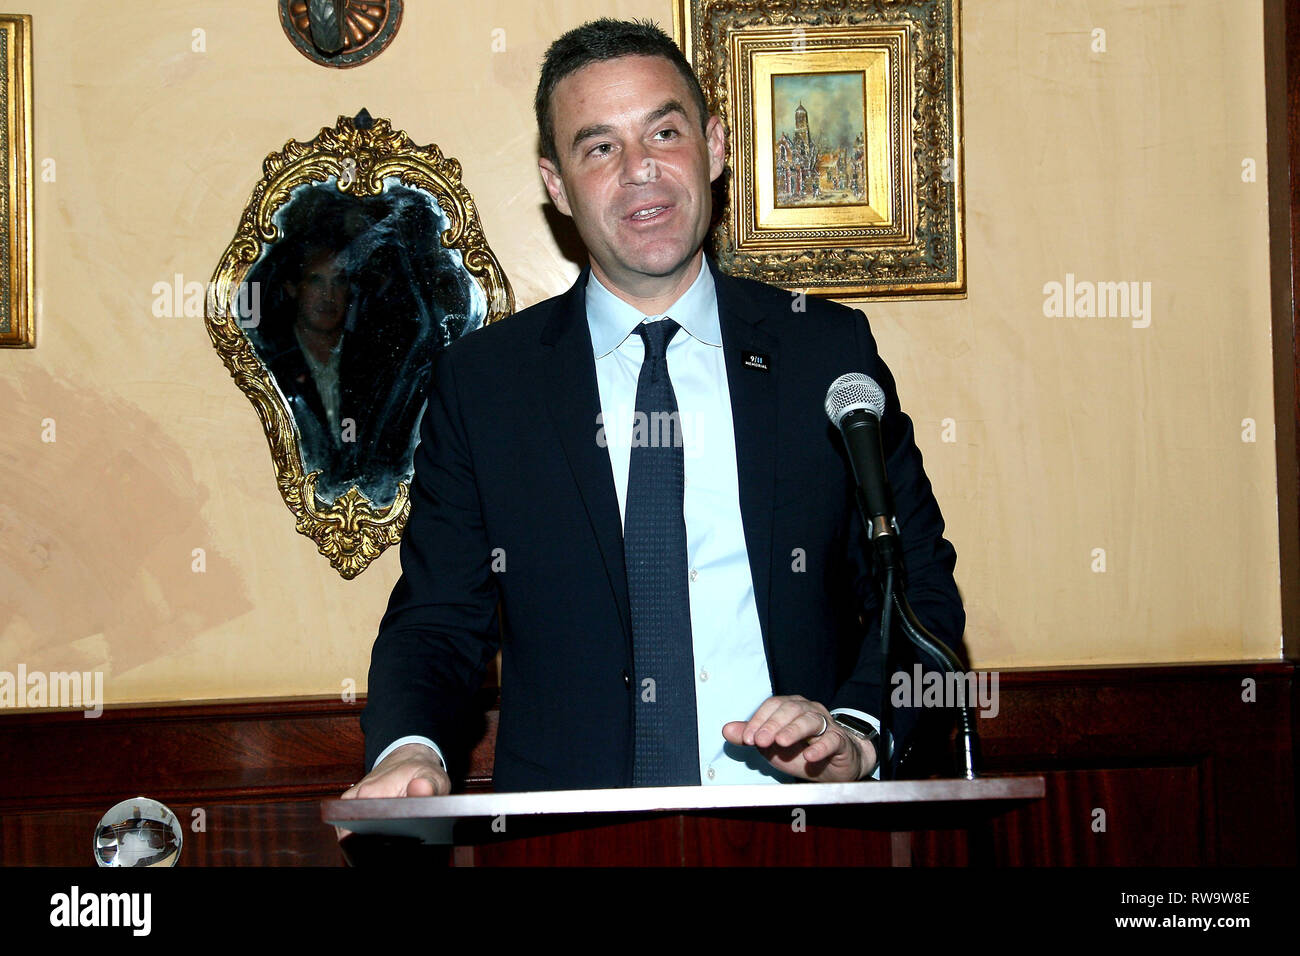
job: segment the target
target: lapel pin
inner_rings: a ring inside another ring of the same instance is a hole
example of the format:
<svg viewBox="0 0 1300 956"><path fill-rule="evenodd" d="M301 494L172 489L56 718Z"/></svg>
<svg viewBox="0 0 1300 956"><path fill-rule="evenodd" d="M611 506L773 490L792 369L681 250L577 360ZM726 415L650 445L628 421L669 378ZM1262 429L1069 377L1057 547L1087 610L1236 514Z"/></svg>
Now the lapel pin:
<svg viewBox="0 0 1300 956"><path fill-rule="evenodd" d="M764 353L741 349L742 363L744 367L760 370L766 372L770 372L771 367L770 356Z"/></svg>

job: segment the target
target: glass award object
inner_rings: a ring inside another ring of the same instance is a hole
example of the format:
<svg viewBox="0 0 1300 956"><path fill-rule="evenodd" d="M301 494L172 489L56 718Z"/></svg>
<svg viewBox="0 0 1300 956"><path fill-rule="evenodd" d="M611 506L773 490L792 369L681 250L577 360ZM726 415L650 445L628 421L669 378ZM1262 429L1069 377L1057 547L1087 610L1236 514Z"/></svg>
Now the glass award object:
<svg viewBox="0 0 1300 956"><path fill-rule="evenodd" d="M101 867L175 866L179 859L183 841L183 831L179 821L168 807L150 798L137 797L118 803L106 812L96 828L94 850L96 862Z"/></svg>

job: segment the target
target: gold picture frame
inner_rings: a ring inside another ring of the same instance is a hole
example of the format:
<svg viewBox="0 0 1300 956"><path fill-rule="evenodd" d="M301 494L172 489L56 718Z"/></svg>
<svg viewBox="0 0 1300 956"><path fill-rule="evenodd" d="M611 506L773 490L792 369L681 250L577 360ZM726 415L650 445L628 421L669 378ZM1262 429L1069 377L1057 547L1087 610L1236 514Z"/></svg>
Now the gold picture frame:
<svg viewBox="0 0 1300 956"><path fill-rule="evenodd" d="M355 120L341 115L333 128L323 128L311 142L290 141L263 161L263 174L244 209L236 233L219 262L207 291L206 318L208 333L226 368L257 411L270 447L278 488L301 533L311 538L343 579L353 579L388 547L399 542L409 514L408 480L385 483L387 502L353 484L336 494L321 494L322 468L305 468L301 407L290 408L286 383L272 374L266 351L255 346L249 330L257 328L260 316L249 317L262 297L255 280L246 284L251 269L260 269L277 247L293 246L287 238L290 205L302 196L358 205L400 192L404 198L426 199L445 227L421 232L420 240L453 257L480 307L482 325L513 313L513 292L485 238L473 198L461 181L461 165L434 145L418 146L386 119L373 119L363 111ZM394 234L396 211L361 234L372 246L374 233ZM321 230L319 218L303 233ZM352 219L365 218L354 207L349 210ZM352 235L347 248L354 249L359 241ZM409 416L403 434L411 435Z"/></svg>
<svg viewBox="0 0 1300 956"><path fill-rule="evenodd" d="M0 191L0 229L4 230L0 244L0 348L31 348L35 346L33 294L32 211L32 60L31 41L32 19L29 14L0 15L0 94L3 98L0 108L0 182L4 183Z"/></svg>
<svg viewBox="0 0 1300 956"><path fill-rule="evenodd" d="M778 9L759 0L677 0L674 10L675 37L700 78L709 105L727 127L729 176L712 237L712 251L725 272L812 294L908 298L960 298L966 292L960 62L960 0L790 0Z"/></svg>

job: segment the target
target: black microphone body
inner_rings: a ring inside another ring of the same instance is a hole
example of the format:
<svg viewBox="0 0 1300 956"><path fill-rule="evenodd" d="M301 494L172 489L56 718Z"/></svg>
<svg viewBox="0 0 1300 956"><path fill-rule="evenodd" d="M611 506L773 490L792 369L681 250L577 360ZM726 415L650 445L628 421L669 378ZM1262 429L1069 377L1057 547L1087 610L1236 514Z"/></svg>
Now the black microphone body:
<svg viewBox="0 0 1300 956"><path fill-rule="evenodd" d="M845 413L838 422L844 440L857 486L858 504L871 539L874 554L881 568L898 568L898 531L892 494L885 467L880 419L871 408L858 408Z"/></svg>

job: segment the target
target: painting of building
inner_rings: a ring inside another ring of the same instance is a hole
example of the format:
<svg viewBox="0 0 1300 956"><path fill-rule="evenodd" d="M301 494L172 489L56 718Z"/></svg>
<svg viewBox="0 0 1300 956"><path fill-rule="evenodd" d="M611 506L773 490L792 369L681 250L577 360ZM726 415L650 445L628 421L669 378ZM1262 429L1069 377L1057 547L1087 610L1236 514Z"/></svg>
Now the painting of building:
<svg viewBox="0 0 1300 956"><path fill-rule="evenodd" d="M865 101L861 73L780 75L773 78L775 204L779 207L819 205L854 205L866 202L868 186L865 157ZM788 126L792 115L793 130ZM812 112L805 103L813 104Z"/></svg>

